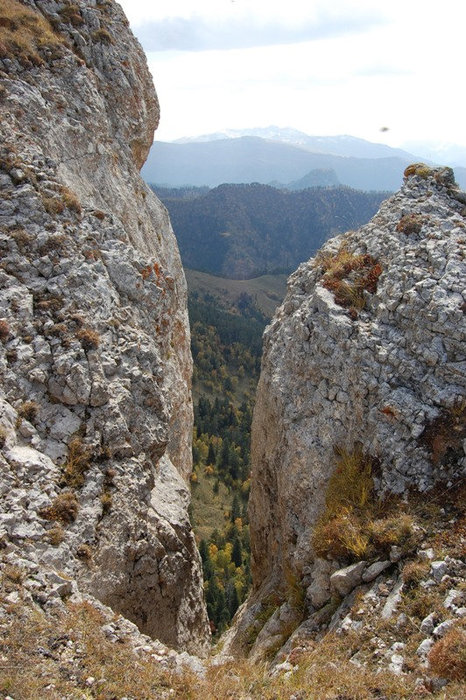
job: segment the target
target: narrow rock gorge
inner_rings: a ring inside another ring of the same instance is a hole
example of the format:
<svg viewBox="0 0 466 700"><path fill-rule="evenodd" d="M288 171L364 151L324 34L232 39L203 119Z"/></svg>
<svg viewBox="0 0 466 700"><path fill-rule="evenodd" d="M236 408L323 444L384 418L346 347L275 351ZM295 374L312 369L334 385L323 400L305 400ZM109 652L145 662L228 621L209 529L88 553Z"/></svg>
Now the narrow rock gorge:
<svg viewBox="0 0 466 700"><path fill-rule="evenodd" d="M129 30L127 20L116 2L89 0L74 4L46 0L6 1L2 10L0 53L0 186L0 243L2 254L0 275L1 477L0 539L4 562L34 571L32 591L55 580L58 603L61 592L91 595L137 624L141 631L173 647L203 654L208 646L209 632L203 597L200 562L188 516L192 421L190 337L186 306L186 286L177 246L166 211L138 174L149 150L159 118L159 107L142 49Z"/></svg>

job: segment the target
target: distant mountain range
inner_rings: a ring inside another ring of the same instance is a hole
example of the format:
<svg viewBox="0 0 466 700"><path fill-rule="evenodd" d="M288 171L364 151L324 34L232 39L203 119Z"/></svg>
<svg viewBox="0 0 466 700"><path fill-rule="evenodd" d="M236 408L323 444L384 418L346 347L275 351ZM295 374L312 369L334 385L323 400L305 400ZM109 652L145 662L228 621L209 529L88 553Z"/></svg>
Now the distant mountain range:
<svg viewBox="0 0 466 700"><path fill-rule="evenodd" d="M263 128L206 135L192 139L182 139L177 142L155 142L141 173L147 182L167 186L178 187L188 185L213 187L225 183L249 183L254 182L294 187L301 180L313 182L313 186L332 184L340 184L367 191L394 191L400 187L405 167L421 158L402 150L348 136L310 136L294 129L280 129L276 127ZM462 187L466 187L466 168L455 168L456 179ZM321 181L315 171L327 171Z"/></svg>
<svg viewBox="0 0 466 700"><path fill-rule="evenodd" d="M316 188L297 191L283 191L266 185L256 184L225 184L206 192L204 188L198 191L192 188L177 189L152 188L168 208L177 238L183 263L185 267L233 279L245 279L268 273L289 272L313 255L326 239L340 232L359 227L373 216L388 193L356 191L346 187Z"/></svg>

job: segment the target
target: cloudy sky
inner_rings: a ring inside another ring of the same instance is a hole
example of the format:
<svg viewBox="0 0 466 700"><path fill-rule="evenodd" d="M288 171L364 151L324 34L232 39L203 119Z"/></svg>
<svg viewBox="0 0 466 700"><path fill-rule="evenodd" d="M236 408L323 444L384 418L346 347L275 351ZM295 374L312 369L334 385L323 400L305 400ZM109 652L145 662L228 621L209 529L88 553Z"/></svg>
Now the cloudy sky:
<svg viewBox="0 0 466 700"><path fill-rule="evenodd" d="M161 104L161 123L155 138L162 141L227 129L274 125L293 127L314 135L349 134L395 146L422 140L457 143L466 146L466 135L464 111L464 25L466 6L462 0L385 0L306 0L119 0L146 52Z"/></svg>

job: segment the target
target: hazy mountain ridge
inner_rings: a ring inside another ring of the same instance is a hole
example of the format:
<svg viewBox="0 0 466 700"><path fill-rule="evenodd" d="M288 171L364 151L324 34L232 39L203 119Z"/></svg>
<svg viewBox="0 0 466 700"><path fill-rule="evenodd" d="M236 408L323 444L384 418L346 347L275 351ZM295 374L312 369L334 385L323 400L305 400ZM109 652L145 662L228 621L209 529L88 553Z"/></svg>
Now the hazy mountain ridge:
<svg viewBox="0 0 466 700"><path fill-rule="evenodd" d="M290 127L282 128L274 126L258 127L246 129L230 129L200 136L177 139L173 143L198 143L226 139L230 139L246 137L256 137L271 141L285 143L303 148L312 152L343 156L376 158L383 157L396 157L407 158L411 160L416 159L414 155L406 150L348 135L321 136L317 135L311 135Z"/></svg>
<svg viewBox="0 0 466 700"><path fill-rule="evenodd" d="M251 134L232 138L215 138L203 137L201 141L173 142L154 142L142 174L147 182L170 187L179 187L188 185L213 187L225 183L248 183L257 182L263 184L274 182L287 184L305 177L309 172L320 169L333 171L341 184L366 191L394 191L400 187L404 169L412 162L421 159L402 150L347 136L326 137L296 136L290 135L284 139L268 137L274 134L266 129L267 138L256 136L253 128ZM456 179L461 186L466 186L466 168L455 168Z"/></svg>

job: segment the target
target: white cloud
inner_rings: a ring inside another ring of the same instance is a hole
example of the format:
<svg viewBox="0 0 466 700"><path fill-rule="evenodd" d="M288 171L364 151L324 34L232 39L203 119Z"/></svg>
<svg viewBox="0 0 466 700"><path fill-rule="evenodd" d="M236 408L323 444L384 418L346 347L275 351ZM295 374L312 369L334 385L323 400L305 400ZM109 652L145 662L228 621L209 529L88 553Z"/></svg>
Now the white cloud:
<svg viewBox="0 0 466 700"><path fill-rule="evenodd" d="M164 140L225 129L270 125L291 126L313 134L347 133L396 145L406 140L424 138L466 142L462 110L464 21L466 8L461 0L444 0L441 5L419 0L391 0L385 3L342 0L309 2L262 0L157 0L123 0L122 4L146 50L151 46L183 48L192 50L160 50L147 53L161 103L161 125L156 138ZM147 28L184 27L179 36L147 36ZM389 131L380 133L381 126L389 126Z"/></svg>

